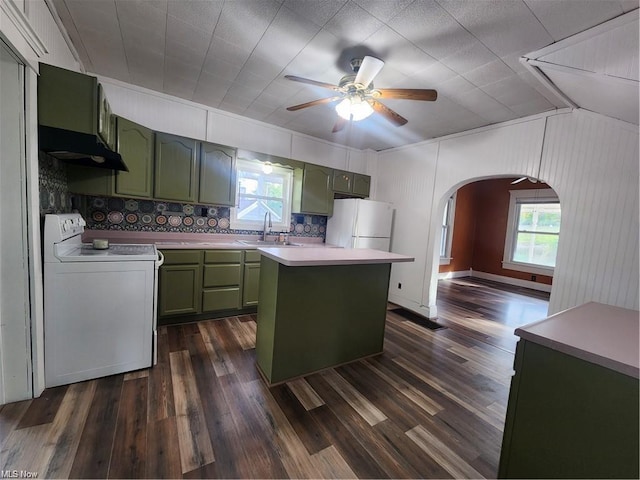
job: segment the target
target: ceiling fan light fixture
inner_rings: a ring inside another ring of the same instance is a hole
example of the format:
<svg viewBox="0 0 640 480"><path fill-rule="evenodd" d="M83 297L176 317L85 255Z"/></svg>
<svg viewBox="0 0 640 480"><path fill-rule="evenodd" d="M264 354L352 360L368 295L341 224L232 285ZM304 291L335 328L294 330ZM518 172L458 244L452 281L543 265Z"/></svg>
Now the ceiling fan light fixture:
<svg viewBox="0 0 640 480"><path fill-rule="evenodd" d="M371 115L374 111L369 103L356 95L354 96L348 97L341 101L335 108L338 115L346 120L351 120L357 121L362 120Z"/></svg>

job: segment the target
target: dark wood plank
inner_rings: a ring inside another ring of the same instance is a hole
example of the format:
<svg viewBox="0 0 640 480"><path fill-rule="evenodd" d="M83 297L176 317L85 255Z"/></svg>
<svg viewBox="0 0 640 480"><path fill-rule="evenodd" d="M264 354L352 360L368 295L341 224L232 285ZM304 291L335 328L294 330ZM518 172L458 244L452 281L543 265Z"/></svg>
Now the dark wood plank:
<svg viewBox="0 0 640 480"><path fill-rule="evenodd" d="M344 422L359 424L362 431L370 427L331 387L320 375L316 374L305 378L325 401L327 405L309 411L320 427L323 433L339 451L353 471L361 478L393 478L377 462L375 457L359 442L365 434L354 436L345 425Z"/></svg>
<svg viewBox="0 0 640 480"><path fill-rule="evenodd" d="M159 333L158 344L158 363L149 370L149 390L148 421L152 422L175 416L175 410L173 394L173 387L171 377L169 336L165 329L163 333Z"/></svg>
<svg viewBox="0 0 640 480"><path fill-rule="evenodd" d="M67 385L45 389L40 397L34 399L29 407L22 417L16 428L19 429L52 422L57 413L63 398L67 390Z"/></svg>
<svg viewBox="0 0 640 480"><path fill-rule="evenodd" d="M109 478L140 478L145 477L147 429L147 410L148 378L140 378L124 382L123 384L112 455L108 474Z"/></svg>
<svg viewBox="0 0 640 480"><path fill-rule="evenodd" d="M304 408L293 393L285 384L269 389L272 395L284 413L309 453L314 454L330 446L332 444L323 433L319 425L317 425L315 418Z"/></svg>
<svg viewBox="0 0 640 480"><path fill-rule="evenodd" d="M171 417L155 421L150 422L147 427L146 464L146 478L180 478L182 474L180 466L181 464L179 448L175 445L178 434L175 417Z"/></svg>
<svg viewBox="0 0 640 480"><path fill-rule="evenodd" d="M97 380L96 389L72 467L70 476L74 478L106 478L108 474L110 461L114 439L123 381L123 375L114 375Z"/></svg>

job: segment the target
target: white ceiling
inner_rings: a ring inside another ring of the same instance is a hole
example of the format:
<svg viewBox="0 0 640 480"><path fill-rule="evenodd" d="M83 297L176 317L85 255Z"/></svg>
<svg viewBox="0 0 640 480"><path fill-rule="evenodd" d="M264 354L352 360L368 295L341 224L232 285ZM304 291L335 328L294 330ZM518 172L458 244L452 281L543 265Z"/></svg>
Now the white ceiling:
<svg viewBox="0 0 640 480"><path fill-rule="evenodd" d="M518 58L639 7L638 0L197 0L54 0L54 5L87 71L102 75L352 147L381 150L566 106L543 86ZM333 95L333 91L284 79L286 73L334 84L349 71L349 59L369 54L387 62L374 83L379 88L434 88L440 93L436 102L385 100L385 104L409 120L406 126L395 127L376 114L335 134L330 133L337 117L332 105L321 105L289 113L285 107Z"/></svg>

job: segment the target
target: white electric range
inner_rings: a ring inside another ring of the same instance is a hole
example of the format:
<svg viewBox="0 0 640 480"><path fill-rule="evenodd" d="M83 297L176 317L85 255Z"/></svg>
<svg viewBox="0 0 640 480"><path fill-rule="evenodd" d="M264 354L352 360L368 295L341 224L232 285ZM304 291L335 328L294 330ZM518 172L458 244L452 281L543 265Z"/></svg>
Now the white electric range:
<svg viewBox="0 0 640 480"><path fill-rule="evenodd" d="M156 363L157 337L156 329L157 291L157 273L163 259L153 244L114 244L103 250L94 249L92 245L82 243L81 238L86 221L78 214L45 215L44 236L44 312L45 334L45 387L51 387L149 367Z"/></svg>

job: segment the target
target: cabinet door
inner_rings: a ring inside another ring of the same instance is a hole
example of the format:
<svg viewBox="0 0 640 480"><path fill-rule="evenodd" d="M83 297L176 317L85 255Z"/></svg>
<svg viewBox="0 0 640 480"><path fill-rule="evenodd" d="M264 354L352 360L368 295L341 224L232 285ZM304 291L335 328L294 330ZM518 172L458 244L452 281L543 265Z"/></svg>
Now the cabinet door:
<svg viewBox="0 0 640 480"><path fill-rule="evenodd" d="M113 144L112 140L111 123L111 109L106 97L103 87L99 83L98 88L98 134L106 145L112 148Z"/></svg>
<svg viewBox="0 0 640 480"><path fill-rule="evenodd" d="M333 170L333 191L341 193L351 193L353 188L354 173L338 170Z"/></svg>
<svg viewBox="0 0 640 480"><path fill-rule="evenodd" d="M159 307L158 315L162 316L200 313L201 285L201 269L200 265L165 265L160 268L158 302Z"/></svg>
<svg viewBox="0 0 640 480"><path fill-rule="evenodd" d="M353 194L358 196L365 197L369 197L370 193L370 185L371 177L367 175L358 174L354 174L353 184L353 188L352 190Z"/></svg>
<svg viewBox="0 0 640 480"><path fill-rule="evenodd" d="M195 202L197 198L197 179L198 175L197 162L197 141L164 133L157 133L155 144L154 198L190 202Z"/></svg>
<svg viewBox="0 0 640 480"><path fill-rule="evenodd" d="M121 195L148 198L152 197L152 189L153 141L153 131L119 116L117 120L117 148L129 170L128 172L118 171L116 177L115 193Z"/></svg>
<svg viewBox="0 0 640 480"><path fill-rule="evenodd" d="M235 148L201 142L200 153L200 169L199 202L216 205L235 206L235 193L236 181L235 172L236 152Z"/></svg>
<svg viewBox="0 0 640 480"><path fill-rule="evenodd" d="M249 263L244 265L243 297L243 307L253 306L258 305L260 268L261 264L259 263Z"/></svg>
<svg viewBox="0 0 640 480"><path fill-rule="evenodd" d="M329 168L311 164L306 164L304 170L303 180L302 184L301 213L328 215L332 213L333 205L333 192L331 186L333 170Z"/></svg>
<svg viewBox="0 0 640 480"><path fill-rule="evenodd" d="M96 77L86 75L45 64L40 64L39 68L40 74L38 80L38 124L93 135L97 134L98 110L98 90Z"/></svg>

